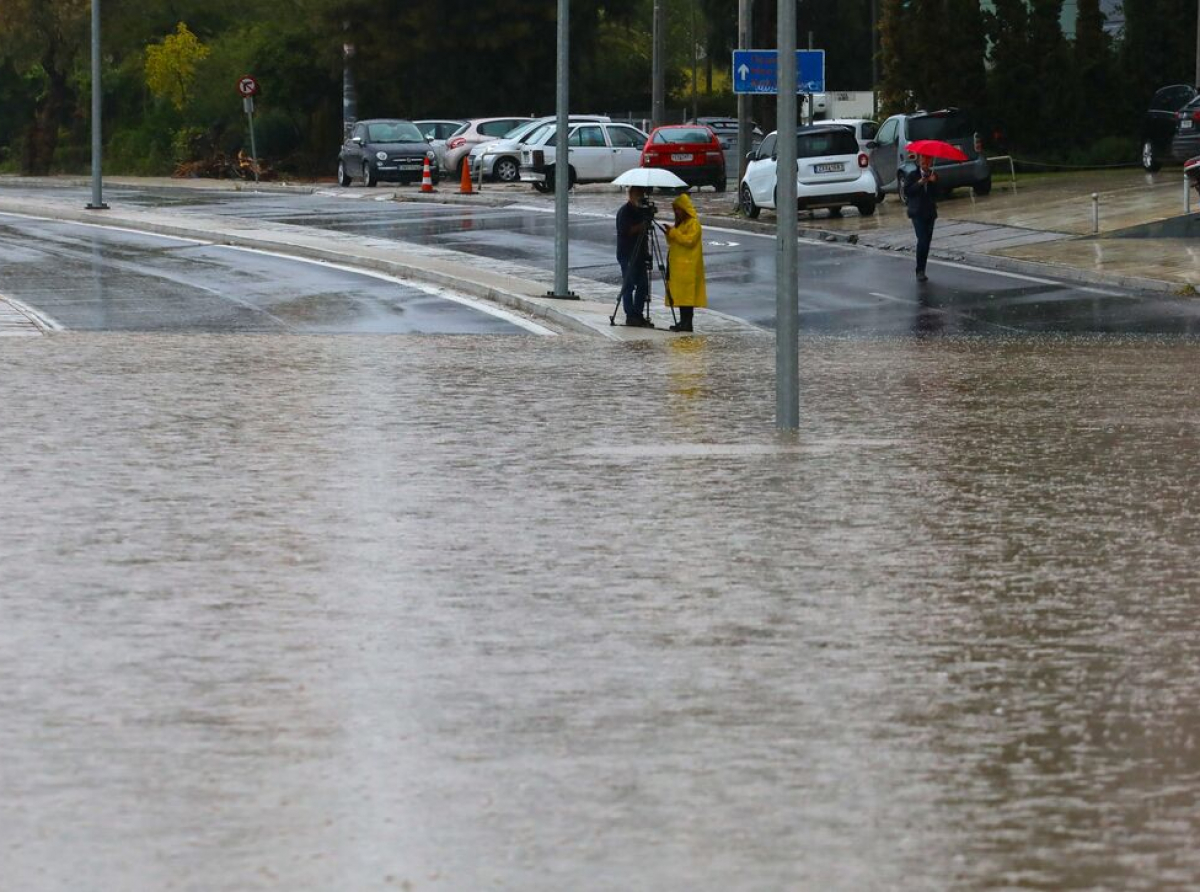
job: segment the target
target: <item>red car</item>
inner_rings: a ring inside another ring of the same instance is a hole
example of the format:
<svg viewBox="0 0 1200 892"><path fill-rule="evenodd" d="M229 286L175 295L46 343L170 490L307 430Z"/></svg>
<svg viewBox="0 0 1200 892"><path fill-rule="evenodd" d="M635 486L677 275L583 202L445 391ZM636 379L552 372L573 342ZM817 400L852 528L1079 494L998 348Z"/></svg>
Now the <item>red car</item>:
<svg viewBox="0 0 1200 892"><path fill-rule="evenodd" d="M652 131L642 152L641 165L670 170L691 186L711 185L719 192L724 192L726 188L725 158L719 141L713 130L704 125L669 125L656 128Z"/></svg>

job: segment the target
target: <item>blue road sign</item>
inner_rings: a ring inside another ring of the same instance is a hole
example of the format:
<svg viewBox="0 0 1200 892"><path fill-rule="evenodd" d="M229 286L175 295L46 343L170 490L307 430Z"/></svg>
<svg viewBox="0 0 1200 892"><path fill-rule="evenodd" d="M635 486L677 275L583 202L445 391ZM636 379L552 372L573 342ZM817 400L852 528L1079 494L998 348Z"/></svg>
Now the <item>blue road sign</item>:
<svg viewBox="0 0 1200 892"><path fill-rule="evenodd" d="M733 54L733 80L735 93L777 94L778 90L778 63L776 50L736 50ZM797 93L816 93L825 92L825 50L797 50Z"/></svg>

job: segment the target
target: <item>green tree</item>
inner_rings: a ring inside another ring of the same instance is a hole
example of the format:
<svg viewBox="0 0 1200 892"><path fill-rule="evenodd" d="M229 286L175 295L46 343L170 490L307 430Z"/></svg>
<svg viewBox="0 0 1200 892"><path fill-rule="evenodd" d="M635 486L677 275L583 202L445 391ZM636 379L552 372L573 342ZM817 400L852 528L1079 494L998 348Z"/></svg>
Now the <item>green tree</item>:
<svg viewBox="0 0 1200 892"><path fill-rule="evenodd" d="M174 34L168 35L160 43L147 46L145 53L145 71L146 83L153 96L167 99L177 110L182 110L190 99L195 78L197 64L207 58L211 51L199 41L183 22L179 22Z"/></svg>
<svg viewBox="0 0 1200 892"><path fill-rule="evenodd" d="M3 0L0 4L0 62L9 61L18 72L30 72L36 84L33 118L23 129L22 171L28 174L49 174L59 139L59 132L72 108L75 92L74 78L77 59L87 38L90 15L90 0Z"/></svg>

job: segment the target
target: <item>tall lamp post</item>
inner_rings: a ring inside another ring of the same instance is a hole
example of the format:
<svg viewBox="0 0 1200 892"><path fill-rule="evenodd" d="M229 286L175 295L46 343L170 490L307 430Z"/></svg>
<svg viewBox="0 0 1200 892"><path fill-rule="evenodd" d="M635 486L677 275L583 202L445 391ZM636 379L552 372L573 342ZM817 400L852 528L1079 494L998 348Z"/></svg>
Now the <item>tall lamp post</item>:
<svg viewBox="0 0 1200 892"><path fill-rule="evenodd" d="M556 150L554 172L555 198L555 267L554 288L546 297L565 299L578 299L568 288L568 190L570 186L568 134L569 72L569 0L557 0L557 81L556 104Z"/></svg>
<svg viewBox="0 0 1200 892"><path fill-rule="evenodd" d="M793 431L799 428L798 323L797 235L797 97L796 0L777 0L778 38L777 170L781 172L777 179L777 246L776 321L776 425L780 430Z"/></svg>
<svg viewBox="0 0 1200 892"><path fill-rule="evenodd" d="M107 209L108 205L104 203L102 191L102 109L100 17L101 9L101 0L92 0L91 9L91 72L92 86L91 109L92 165L92 200L86 207L90 209Z"/></svg>

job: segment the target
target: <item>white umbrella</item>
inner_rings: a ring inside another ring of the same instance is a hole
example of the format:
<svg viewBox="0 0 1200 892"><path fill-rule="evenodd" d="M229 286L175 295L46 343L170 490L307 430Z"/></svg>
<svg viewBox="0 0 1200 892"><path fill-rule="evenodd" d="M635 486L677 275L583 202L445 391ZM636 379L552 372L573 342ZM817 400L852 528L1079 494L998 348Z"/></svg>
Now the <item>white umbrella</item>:
<svg viewBox="0 0 1200 892"><path fill-rule="evenodd" d="M659 168L638 167L626 171L612 181L612 185L629 187L636 186L647 188L655 187L662 188L687 188L687 183L670 171Z"/></svg>

